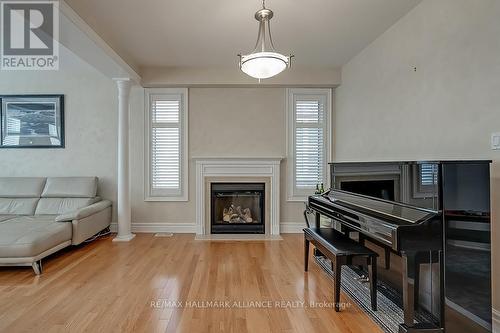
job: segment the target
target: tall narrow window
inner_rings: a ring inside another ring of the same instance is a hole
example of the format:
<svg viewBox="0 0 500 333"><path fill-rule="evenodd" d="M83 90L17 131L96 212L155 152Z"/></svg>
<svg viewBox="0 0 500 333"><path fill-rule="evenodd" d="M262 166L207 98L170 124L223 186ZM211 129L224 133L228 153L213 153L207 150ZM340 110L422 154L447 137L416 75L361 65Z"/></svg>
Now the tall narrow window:
<svg viewBox="0 0 500 333"><path fill-rule="evenodd" d="M149 201L184 201L188 199L187 186L188 179L187 168L187 120L188 116L187 97L187 89L146 89L146 125L146 165L145 198Z"/></svg>
<svg viewBox="0 0 500 333"><path fill-rule="evenodd" d="M288 197L289 201L303 200L315 190L317 185L323 184L327 188L327 165L330 147L329 142L330 129L329 122L330 117L331 93L330 89L288 89L288 96L287 110L288 124L288 157L287 161L289 178L288 189Z"/></svg>

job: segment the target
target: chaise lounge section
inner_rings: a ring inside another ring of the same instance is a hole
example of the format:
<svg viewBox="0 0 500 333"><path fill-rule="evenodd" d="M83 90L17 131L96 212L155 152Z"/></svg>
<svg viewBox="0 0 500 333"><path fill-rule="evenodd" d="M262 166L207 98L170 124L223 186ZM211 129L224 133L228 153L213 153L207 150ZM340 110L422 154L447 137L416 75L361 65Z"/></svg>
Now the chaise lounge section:
<svg viewBox="0 0 500 333"><path fill-rule="evenodd" d="M97 177L74 177L22 178L0 178L0 266L32 266L36 275L42 272L41 260L67 246L79 244L110 226L112 214L111 202L97 197L97 189L98 181Z"/></svg>

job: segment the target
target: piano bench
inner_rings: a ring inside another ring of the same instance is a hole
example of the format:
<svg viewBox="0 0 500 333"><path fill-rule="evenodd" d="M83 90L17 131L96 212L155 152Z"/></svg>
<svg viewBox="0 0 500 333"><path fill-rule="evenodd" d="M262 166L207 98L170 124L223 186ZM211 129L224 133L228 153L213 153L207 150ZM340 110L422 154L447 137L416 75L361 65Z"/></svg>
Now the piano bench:
<svg viewBox="0 0 500 333"><path fill-rule="evenodd" d="M308 272L309 248L310 242L323 253L332 263L332 269L334 273L334 294L335 312L340 311L340 296L341 274L341 266L351 264L353 257L367 257L370 288L371 307L375 312L377 309L377 261L378 254L366 247L351 239L347 236L332 228L304 228L305 261L305 271Z"/></svg>

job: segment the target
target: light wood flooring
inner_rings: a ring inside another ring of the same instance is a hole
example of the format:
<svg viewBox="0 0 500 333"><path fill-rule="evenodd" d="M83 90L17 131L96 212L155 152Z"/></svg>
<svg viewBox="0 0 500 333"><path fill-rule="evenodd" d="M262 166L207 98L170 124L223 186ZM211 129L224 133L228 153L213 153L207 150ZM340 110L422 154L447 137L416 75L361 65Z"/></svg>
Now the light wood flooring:
<svg viewBox="0 0 500 333"><path fill-rule="evenodd" d="M380 328L354 304L336 314L332 308L311 308L309 303L330 305L332 301L332 282L313 260L308 273L303 273L303 239L301 235L283 235L283 241L224 242L218 241L195 241L193 235L186 234L169 237L155 237L150 234L140 234L129 243L112 243L111 236L83 246L69 248L44 260L44 273L36 277L30 268L0 267L0 332L7 332L182 332L322 332L381 333ZM342 293L342 301L348 304L352 301Z"/></svg>

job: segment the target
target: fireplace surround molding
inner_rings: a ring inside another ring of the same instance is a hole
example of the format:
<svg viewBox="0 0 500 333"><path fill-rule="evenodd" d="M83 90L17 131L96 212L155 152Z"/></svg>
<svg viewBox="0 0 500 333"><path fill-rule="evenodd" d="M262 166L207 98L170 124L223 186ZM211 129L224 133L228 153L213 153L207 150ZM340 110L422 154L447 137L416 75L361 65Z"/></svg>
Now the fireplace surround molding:
<svg viewBox="0 0 500 333"><path fill-rule="evenodd" d="M266 182L266 200L266 215L269 221L266 225L266 234L273 236L280 236L280 166L282 157L230 157L198 157L193 159L196 163L196 235L210 235L210 228L207 227L207 200L211 200L207 193L207 189L212 179L224 179L225 182L247 182L253 179L257 180L268 179Z"/></svg>

